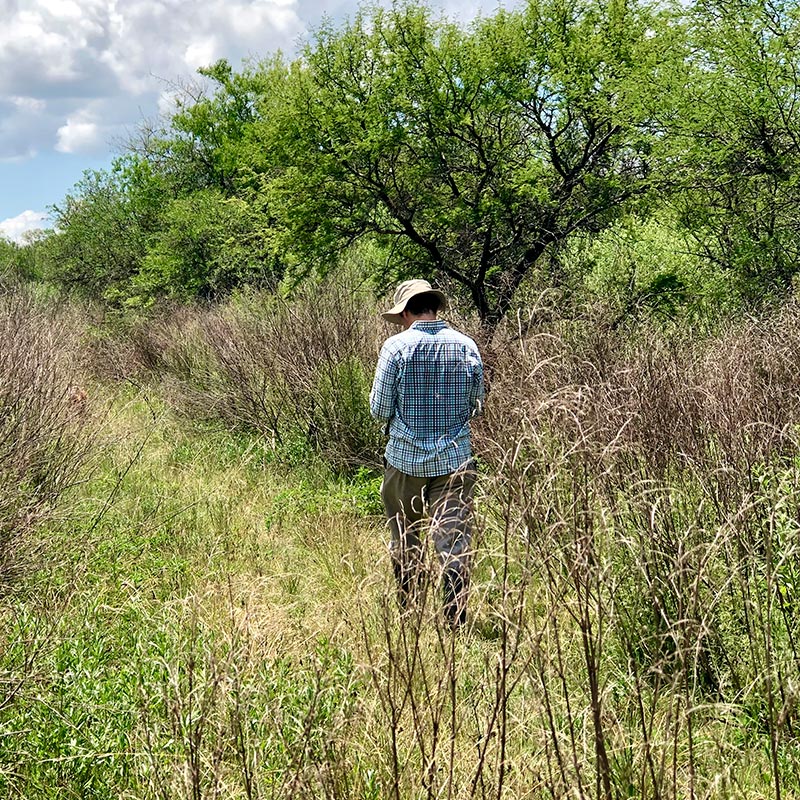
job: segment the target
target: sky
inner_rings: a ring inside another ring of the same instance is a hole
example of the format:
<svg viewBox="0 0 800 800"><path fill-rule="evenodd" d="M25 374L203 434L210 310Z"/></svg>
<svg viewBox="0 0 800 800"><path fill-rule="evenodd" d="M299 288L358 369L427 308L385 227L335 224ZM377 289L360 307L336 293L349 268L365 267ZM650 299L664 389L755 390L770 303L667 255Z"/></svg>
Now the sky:
<svg viewBox="0 0 800 800"><path fill-rule="evenodd" d="M58 206L87 169L106 169L145 120L153 121L168 110L177 87L197 78L196 69L225 57L237 68L248 58L262 58L279 50L292 57L326 16L339 25L357 10L358 0L0 0L0 235L22 242L27 231L52 225L51 206ZM498 0L431 0L431 5L446 16L466 23L480 13L493 14Z"/></svg>

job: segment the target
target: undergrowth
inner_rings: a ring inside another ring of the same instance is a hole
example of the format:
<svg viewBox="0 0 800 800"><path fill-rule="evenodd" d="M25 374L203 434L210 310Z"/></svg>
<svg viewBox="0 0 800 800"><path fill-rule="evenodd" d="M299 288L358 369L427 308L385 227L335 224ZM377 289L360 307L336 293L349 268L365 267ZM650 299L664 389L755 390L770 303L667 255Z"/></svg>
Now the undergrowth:
<svg viewBox="0 0 800 800"><path fill-rule="evenodd" d="M287 426L277 440L268 426L233 424L211 413L187 419L186 395L176 391L167 366L127 374L129 386L99 380L93 390L113 396L108 446L90 479L73 489L64 507L37 527L42 560L7 589L0 618L0 791L9 797L300 798L669 798L790 797L800 792L800 617L797 612L800 544L799 382L790 363L800 349L792 306L770 321L742 321L711 337L682 339L642 328L636 333L563 323L546 329L520 324L503 329L486 349L492 377L486 416L474 429L480 467L469 624L455 637L442 624L436 576L402 620L396 606L378 492L380 474L369 462L355 467L358 444L327 459L306 424ZM363 356L381 337L362 320L364 336L352 349Z"/></svg>

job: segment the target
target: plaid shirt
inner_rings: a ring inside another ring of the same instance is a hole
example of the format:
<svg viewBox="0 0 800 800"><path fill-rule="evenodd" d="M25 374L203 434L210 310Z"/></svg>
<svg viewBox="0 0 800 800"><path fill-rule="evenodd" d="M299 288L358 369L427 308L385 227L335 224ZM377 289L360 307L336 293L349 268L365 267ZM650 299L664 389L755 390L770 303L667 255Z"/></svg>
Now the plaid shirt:
<svg viewBox="0 0 800 800"><path fill-rule="evenodd" d="M410 328L386 340L380 353L370 397L371 412L376 419L386 422L389 439L385 453L387 462L403 473L418 477L434 477L449 474L464 464L471 457L469 419L481 410L484 397L483 366L476 344L472 339L450 328L442 321L415 321Z"/></svg>

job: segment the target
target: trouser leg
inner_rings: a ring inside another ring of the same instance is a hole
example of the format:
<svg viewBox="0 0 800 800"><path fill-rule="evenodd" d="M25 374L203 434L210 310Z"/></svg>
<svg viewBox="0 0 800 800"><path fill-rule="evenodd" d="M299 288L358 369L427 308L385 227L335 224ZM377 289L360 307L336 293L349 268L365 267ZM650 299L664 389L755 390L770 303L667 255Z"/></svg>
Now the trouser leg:
<svg viewBox="0 0 800 800"><path fill-rule="evenodd" d="M444 571L442 575L443 597L443 615L446 623L453 628L457 628L466 624L467 616L468 581L469 577L468 568L462 565L458 568L451 568Z"/></svg>
<svg viewBox="0 0 800 800"><path fill-rule="evenodd" d="M426 488L426 499L429 504L434 545L439 558L442 571L443 597L443 612L446 620L453 628L465 624L469 583L472 506L476 476L474 464L470 461L461 469L449 475L430 479Z"/></svg>
<svg viewBox="0 0 800 800"><path fill-rule="evenodd" d="M405 608L416 597L423 563L423 545L420 534L424 511L423 490L427 479L406 475L388 464L385 471L381 489L381 494L391 534L391 551L394 573L398 591L398 598L401 608Z"/></svg>

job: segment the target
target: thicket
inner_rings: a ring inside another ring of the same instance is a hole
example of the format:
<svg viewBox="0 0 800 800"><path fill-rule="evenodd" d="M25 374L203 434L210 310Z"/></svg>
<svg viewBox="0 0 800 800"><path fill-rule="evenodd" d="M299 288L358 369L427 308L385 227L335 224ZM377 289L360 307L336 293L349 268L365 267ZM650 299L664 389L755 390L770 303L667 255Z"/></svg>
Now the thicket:
<svg viewBox="0 0 800 800"><path fill-rule="evenodd" d="M335 471L346 472L380 465L380 430L369 414L368 399L379 335L366 309L377 311L369 291L352 283L335 282L322 289L309 286L290 302L268 292L244 292L225 303L213 305L182 305L99 332L92 346L92 359L99 377L149 384L155 382L161 394L187 421L213 423L263 438L279 460L297 464L319 459Z"/></svg>
<svg viewBox="0 0 800 800"><path fill-rule="evenodd" d="M94 445L92 432L96 427L91 401L84 388L84 363L81 353L80 329L73 313L44 304L20 287L0 286L0 592L36 546L35 537L28 536L54 508L61 495L81 479Z"/></svg>

